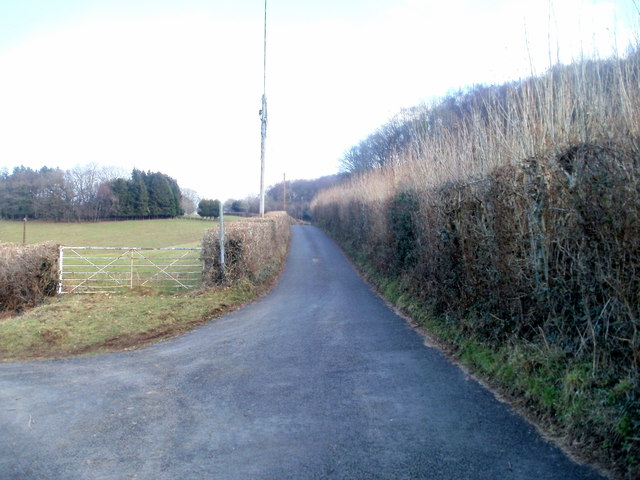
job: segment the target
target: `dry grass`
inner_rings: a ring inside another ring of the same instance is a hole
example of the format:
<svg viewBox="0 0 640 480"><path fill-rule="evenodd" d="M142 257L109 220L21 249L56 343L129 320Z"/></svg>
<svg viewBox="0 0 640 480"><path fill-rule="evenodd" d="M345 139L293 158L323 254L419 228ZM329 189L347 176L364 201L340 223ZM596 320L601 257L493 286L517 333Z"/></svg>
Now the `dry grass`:
<svg viewBox="0 0 640 480"><path fill-rule="evenodd" d="M529 408L559 427L562 434L598 455L620 478L637 478L640 466L640 363L640 143L640 50L624 59L582 62L553 68L543 76L497 87L477 88L471 92L413 112L408 120L410 140L402 150L394 151L385 166L359 174L351 182L323 192L313 202L313 217L359 256L381 277L398 299L407 298L437 319L463 353L471 340L487 348L482 354L509 351L519 359L526 352L537 352L530 363L504 360L497 365L520 365L523 370L500 377L504 387L526 398ZM558 362L552 368L542 369L541 352ZM532 379L529 386L517 381L519 377ZM488 367L483 370L500 378L496 370ZM480 365L479 354L470 363Z"/></svg>

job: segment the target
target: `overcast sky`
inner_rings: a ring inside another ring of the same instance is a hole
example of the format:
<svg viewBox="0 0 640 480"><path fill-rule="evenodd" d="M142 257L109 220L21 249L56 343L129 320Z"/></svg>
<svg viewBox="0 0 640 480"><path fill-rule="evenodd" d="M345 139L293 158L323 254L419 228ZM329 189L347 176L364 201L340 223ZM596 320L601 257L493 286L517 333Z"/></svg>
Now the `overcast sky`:
<svg viewBox="0 0 640 480"><path fill-rule="evenodd" d="M260 104L262 92L262 69L264 0L0 0L0 167L28 166L69 168L89 163L164 172L205 198L241 198L259 192L260 164ZM616 48L623 52L637 38L638 0L440 0L268 0L267 94L269 115L266 184L276 184L286 172L287 179L310 178L336 173L341 155L401 110L469 85L499 83L542 72L549 66L550 53L566 63L583 52L590 56L595 49L604 57Z"/></svg>

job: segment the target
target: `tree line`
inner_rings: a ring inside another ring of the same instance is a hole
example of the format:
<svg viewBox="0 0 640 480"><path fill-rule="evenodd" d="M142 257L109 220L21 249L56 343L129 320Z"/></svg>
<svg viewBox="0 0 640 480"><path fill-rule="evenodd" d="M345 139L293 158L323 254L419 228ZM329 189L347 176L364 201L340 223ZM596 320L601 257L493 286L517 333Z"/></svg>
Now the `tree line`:
<svg viewBox="0 0 640 480"><path fill-rule="evenodd" d="M291 217L307 221L311 220L311 213L310 204L315 195L321 190L331 187L343 181L349 176L345 173L329 175L313 179L305 179L289 180L272 185L267 188L265 194L265 211L278 211L285 210ZM224 203L224 213L235 215L258 215L260 200L259 195L252 195L242 199L227 199ZM201 200L198 206L198 215L205 217L217 217L219 205L216 200ZM212 215L206 212L213 212Z"/></svg>
<svg viewBox="0 0 640 480"><path fill-rule="evenodd" d="M345 180L348 176L344 174L337 174L320 177L315 179L301 179L277 183L266 190L266 206L268 210L286 210L289 215L295 218L307 221L311 220L311 212L310 203L318 192L333 186Z"/></svg>
<svg viewBox="0 0 640 480"><path fill-rule="evenodd" d="M196 213L205 218L216 218L219 211L219 200L200 199L195 191L187 189L181 189L173 178L158 172L146 172L136 169L130 172L112 167L90 164L66 170L44 167L38 170L23 166L17 167L10 172L0 167L0 218L20 220L24 218L53 221L94 221L106 219L167 218ZM310 220L310 202L317 192L343 181L348 175L340 174L308 180L294 180L275 184L266 190L266 211L282 210L285 205L288 213L293 217L305 220ZM229 214L242 215L256 215L259 210L259 197L255 195L240 199L227 199L224 203L224 211ZM286 201L282 200L286 192Z"/></svg>
<svg viewBox="0 0 640 480"><path fill-rule="evenodd" d="M562 81L576 77L580 68L582 74L612 90L616 87L622 74L634 75L633 66L640 56L640 49L635 48L625 59L613 58L605 60L586 60L577 64L553 66L542 78L534 77L497 85L475 85L452 92L430 104L421 104L401 111L367 137L347 150L339 161L341 172L351 175L402 163L408 159L427 158L436 161L423 139L428 136L447 142L447 135L460 135L478 125L500 125L508 132L514 99L521 97L530 91L536 92L545 85L552 85L560 92ZM539 118L545 118L545 104L531 104ZM595 120L587 118L582 120L585 129L602 127L591 127L587 124ZM471 154L478 154L477 149ZM565 90L570 85L564 85Z"/></svg>
<svg viewBox="0 0 640 480"><path fill-rule="evenodd" d="M9 219L20 219L24 218L57 221L94 221L102 219L147 218L169 218L183 215L188 199L184 199L177 182L172 178L160 172L146 172L134 169L128 179L122 172L110 167L101 167L93 164L64 171L58 168L43 167L37 170L22 166L14 168L10 174L6 169L0 170L0 218Z"/></svg>

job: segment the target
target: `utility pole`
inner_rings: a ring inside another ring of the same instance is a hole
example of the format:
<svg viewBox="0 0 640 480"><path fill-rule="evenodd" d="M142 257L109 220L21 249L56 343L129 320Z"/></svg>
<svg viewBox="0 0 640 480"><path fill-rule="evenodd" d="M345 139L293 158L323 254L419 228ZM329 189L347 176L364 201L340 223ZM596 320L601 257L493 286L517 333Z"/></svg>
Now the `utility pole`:
<svg viewBox="0 0 640 480"><path fill-rule="evenodd" d="M286 174L287 173L283 174L283 211L286 212Z"/></svg>
<svg viewBox="0 0 640 480"><path fill-rule="evenodd" d="M260 188L260 216L264 218L265 198L264 184L265 170L265 150L267 127L267 111L266 88L266 64L267 42L267 0L264 1L264 28L263 51L263 92L261 109L259 113L261 120L261 165Z"/></svg>

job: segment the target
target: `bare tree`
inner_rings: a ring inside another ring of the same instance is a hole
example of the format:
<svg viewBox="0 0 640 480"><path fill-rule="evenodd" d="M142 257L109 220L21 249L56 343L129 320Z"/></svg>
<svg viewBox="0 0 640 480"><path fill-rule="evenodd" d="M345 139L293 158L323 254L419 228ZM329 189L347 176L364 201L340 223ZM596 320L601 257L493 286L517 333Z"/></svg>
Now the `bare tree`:
<svg viewBox="0 0 640 480"><path fill-rule="evenodd" d="M76 166L65 173L65 178L70 190L70 201L74 216L76 220L96 220L105 214L103 202L104 198L100 199L99 196L100 186L109 182L117 178L128 177L129 173L125 172L118 168L101 166L95 163L88 163L90 164Z"/></svg>
<svg viewBox="0 0 640 480"><path fill-rule="evenodd" d="M184 210L185 214L193 214L196 212L197 208L200 198L196 191L191 189L182 189L181 191L182 195L181 202L182 209Z"/></svg>

